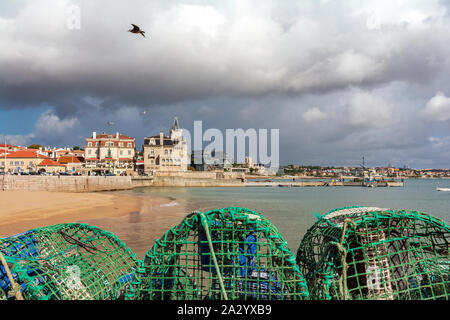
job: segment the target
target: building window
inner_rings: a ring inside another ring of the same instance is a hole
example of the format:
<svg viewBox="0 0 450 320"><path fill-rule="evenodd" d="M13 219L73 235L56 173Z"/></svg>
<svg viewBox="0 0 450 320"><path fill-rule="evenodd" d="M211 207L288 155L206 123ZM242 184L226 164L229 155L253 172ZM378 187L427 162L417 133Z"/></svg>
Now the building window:
<svg viewBox="0 0 450 320"><path fill-rule="evenodd" d="M154 150L152 150L154 149L150 150L150 155L152 155L153 157L154 153Z"/></svg>
<svg viewBox="0 0 450 320"><path fill-rule="evenodd" d="M131 148L132 146L132 142L131 144L130 142L126 145Z"/></svg>
<svg viewBox="0 0 450 320"><path fill-rule="evenodd" d="M131 150L128 150L128 155L131 155Z"/></svg>
<svg viewBox="0 0 450 320"><path fill-rule="evenodd" d="M88 142L88 147L92 147L92 142Z"/></svg>
<svg viewBox="0 0 450 320"><path fill-rule="evenodd" d="M168 155L168 150L166 149L165 151L165 155Z"/></svg>
<svg viewBox="0 0 450 320"><path fill-rule="evenodd" d="M119 144L119 147L123 147L123 143L121 141Z"/></svg>
<svg viewBox="0 0 450 320"><path fill-rule="evenodd" d="M88 155L91 155L91 151L93 151L89 149L88 151Z"/></svg>
<svg viewBox="0 0 450 320"><path fill-rule="evenodd" d="M120 155L123 155L123 151L121 149L120 151Z"/></svg>

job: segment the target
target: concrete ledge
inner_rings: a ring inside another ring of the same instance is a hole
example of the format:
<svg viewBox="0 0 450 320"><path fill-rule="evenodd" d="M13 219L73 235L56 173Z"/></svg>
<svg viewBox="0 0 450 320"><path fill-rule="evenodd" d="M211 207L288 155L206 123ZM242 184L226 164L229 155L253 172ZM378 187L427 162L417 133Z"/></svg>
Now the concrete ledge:
<svg viewBox="0 0 450 320"><path fill-rule="evenodd" d="M159 177L154 177L153 186L166 187L241 187L246 185L242 180L238 179L216 179L194 178L172 177Z"/></svg>
<svg viewBox="0 0 450 320"><path fill-rule="evenodd" d="M107 191L132 189L133 187L130 176L94 176L96 177L88 176L26 176L4 175L0 177L0 190L15 190L38 191L80 192L86 192Z"/></svg>

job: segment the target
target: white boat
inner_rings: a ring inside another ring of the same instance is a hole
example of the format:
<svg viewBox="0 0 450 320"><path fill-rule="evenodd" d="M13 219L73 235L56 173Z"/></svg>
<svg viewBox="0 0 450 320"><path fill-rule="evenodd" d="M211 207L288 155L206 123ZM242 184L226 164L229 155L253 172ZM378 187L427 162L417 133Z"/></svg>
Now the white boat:
<svg viewBox="0 0 450 320"><path fill-rule="evenodd" d="M443 188L437 187L436 190L439 191L446 192L450 192L450 188Z"/></svg>

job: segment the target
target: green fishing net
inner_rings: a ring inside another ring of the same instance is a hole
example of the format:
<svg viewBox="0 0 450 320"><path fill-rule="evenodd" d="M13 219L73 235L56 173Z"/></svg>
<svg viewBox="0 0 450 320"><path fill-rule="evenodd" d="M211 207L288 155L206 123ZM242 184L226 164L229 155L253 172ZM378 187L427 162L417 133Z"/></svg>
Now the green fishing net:
<svg viewBox="0 0 450 320"><path fill-rule="evenodd" d="M79 300L93 300L122 299L129 283L135 278L138 260L133 252L113 234L94 227L83 224L63 224L34 229L25 233L0 240L0 249L15 284L19 286L24 299ZM0 263L0 299L15 299L14 290L4 265Z"/></svg>
<svg viewBox="0 0 450 320"><path fill-rule="evenodd" d="M381 299L385 300L432 299L448 299L450 290L449 226L445 222L424 213L365 207L348 207L331 211L321 217L306 233L297 252L297 261L275 226L258 213L247 209L230 207L224 209L191 213L181 223L167 231L146 254L142 261L112 233L84 224L64 224L40 228L0 240L0 300L20 298L29 299L54 299L71 300L94 299L102 300L111 299L191 300L210 299L268 300L305 299Z"/></svg>
<svg viewBox="0 0 450 320"><path fill-rule="evenodd" d="M427 214L413 211L395 211L386 209L363 207L348 207L334 210L324 215L308 230L301 243L297 253L297 262L306 279L311 299L328 299L401 300L425 300L448 299L450 292L450 266L449 245L450 237L449 226L444 222Z"/></svg>
<svg viewBox="0 0 450 320"><path fill-rule="evenodd" d="M227 208L205 212L195 212L189 215L179 224L166 232L146 254L142 262L138 277L127 294L128 299L175 300L179 299L188 300L221 299L264 300L305 299L309 296L305 281L295 262L295 257L287 247L286 243L274 225L258 213L243 208Z"/></svg>

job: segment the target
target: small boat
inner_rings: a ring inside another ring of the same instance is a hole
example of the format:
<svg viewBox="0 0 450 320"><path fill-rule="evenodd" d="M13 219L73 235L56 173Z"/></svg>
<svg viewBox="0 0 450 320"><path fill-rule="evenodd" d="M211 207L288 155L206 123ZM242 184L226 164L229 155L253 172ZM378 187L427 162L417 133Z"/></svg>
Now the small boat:
<svg viewBox="0 0 450 320"><path fill-rule="evenodd" d="M437 191L446 192L450 192L450 188L443 188L437 187L436 189Z"/></svg>

